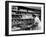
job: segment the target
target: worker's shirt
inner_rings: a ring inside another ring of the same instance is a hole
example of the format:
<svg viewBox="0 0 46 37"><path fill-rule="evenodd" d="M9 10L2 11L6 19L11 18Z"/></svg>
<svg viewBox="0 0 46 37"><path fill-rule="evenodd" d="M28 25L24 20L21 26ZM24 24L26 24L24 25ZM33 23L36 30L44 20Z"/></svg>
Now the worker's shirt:
<svg viewBox="0 0 46 37"><path fill-rule="evenodd" d="M39 17L35 17L35 22L40 23L40 21Z"/></svg>

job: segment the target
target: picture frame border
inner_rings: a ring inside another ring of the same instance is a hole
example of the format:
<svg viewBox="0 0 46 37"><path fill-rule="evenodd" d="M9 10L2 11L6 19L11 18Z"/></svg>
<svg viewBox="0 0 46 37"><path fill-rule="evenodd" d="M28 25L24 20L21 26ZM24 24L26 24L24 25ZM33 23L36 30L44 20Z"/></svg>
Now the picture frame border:
<svg viewBox="0 0 46 37"><path fill-rule="evenodd" d="M35 2L26 2L22 1L24 2L21 1L5 1L5 36L13 36L24 35L29 35L40 34L45 34L45 3L41 3ZM43 8L44 12L44 32L42 33L33 33L21 34L15 34L9 35L9 4L10 2L13 3L24 3L35 4L40 4L44 5L44 10Z"/></svg>

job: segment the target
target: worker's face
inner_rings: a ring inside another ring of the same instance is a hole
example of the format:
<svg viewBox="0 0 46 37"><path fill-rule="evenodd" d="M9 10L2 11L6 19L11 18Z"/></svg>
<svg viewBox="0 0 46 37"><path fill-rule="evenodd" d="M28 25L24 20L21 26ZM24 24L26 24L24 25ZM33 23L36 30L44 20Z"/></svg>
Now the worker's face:
<svg viewBox="0 0 46 37"><path fill-rule="evenodd" d="M33 18L37 17L35 16L34 14Z"/></svg>

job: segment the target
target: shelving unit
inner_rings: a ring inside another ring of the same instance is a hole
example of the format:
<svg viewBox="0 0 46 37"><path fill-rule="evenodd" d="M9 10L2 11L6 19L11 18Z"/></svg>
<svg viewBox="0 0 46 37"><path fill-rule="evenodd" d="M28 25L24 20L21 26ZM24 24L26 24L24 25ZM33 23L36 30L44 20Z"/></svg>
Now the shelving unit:
<svg viewBox="0 0 46 37"><path fill-rule="evenodd" d="M18 7L14 6L12 8L12 20L14 20L14 24L16 22L20 23L18 22L21 22L21 24L18 24L18 27L25 25L23 26L27 27L25 26L32 25L33 25L34 21L34 18L33 17L29 18L29 16L27 19L25 15L27 15L31 16L35 14L39 14L40 17L40 13L41 11L37 9L34 9L21 6L16 6ZM23 9L23 11L20 11L20 9ZM16 24L12 26L17 26ZM31 12L29 12L30 9ZM27 11L24 11L25 10ZM22 18L23 17L25 18ZM29 25L27 25L27 24L28 24ZM23 28L23 27L22 26L22 28Z"/></svg>

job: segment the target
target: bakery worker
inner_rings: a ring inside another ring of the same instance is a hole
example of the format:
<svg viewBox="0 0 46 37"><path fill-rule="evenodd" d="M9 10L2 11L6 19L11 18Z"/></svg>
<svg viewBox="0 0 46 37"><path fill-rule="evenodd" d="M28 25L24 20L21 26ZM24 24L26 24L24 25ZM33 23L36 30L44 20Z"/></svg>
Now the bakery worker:
<svg viewBox="0 0 46 37"><path fill-rule="evenodd" d="M34 23L34 24L38 23L37 24L39 28L41 26L41 22L39 18L39 15L37 14L35 14Z"/></svg>

